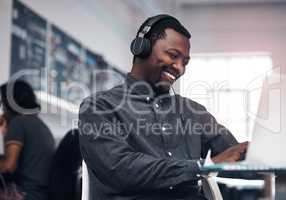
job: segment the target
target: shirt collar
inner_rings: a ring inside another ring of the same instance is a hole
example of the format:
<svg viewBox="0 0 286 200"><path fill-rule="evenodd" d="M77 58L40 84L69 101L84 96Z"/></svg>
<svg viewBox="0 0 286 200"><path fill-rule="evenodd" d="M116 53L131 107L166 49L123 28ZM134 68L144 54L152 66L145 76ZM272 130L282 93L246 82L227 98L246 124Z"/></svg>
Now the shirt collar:
<svg viewBox="0 0 286 200"><path fill-rule="evenodd" d="M156 94L156 92L151 85L151 84L146 81L142 79L138 79L136 78L129 72L126 77L126 84L128 89L130 93L131 94L142 95L151 98L155 98L156 96L160 96L160 94ZM171 96L175 95L171 89L169 92L170 97Z"/></svg>
<svg viewBox="0 0 286 200"><path fill-rule="evenodd" d="M148 95L150 98L154 98L155 94L155 93L150 83L149 83L142 79L138 79L134 77L131 73L128 73L126 77L126 84L129 92L132 94L142 95L147 97Z"/></svg>

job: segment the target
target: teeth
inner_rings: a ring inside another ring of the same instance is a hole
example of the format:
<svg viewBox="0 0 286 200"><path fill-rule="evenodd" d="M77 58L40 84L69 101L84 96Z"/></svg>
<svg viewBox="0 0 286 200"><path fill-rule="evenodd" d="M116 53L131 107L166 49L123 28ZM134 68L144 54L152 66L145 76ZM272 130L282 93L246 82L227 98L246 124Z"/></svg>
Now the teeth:
<svg viewBox="0 0 286 200"><path fill-rule="evenodd" d="M168 72L164 71L165 74L169 77L174 80L176 79L176 77Z"/></svg>

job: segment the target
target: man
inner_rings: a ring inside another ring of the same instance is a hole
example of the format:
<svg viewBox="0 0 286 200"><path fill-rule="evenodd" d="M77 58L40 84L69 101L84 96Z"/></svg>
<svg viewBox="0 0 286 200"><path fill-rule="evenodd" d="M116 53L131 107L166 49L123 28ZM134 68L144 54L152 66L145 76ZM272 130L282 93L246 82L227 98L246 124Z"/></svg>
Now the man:
<svg viewBox="0 0 286 200"><path fill-rule="evenodd" d="M201 105L189 99L176 95L170 95L171 85L183 74L190 58L190 34L180 23L177 19L167 15L159 15L148 19L141 25L135 39L131 45L131 50L134 55L132 70L127 76L125 83L110 90L98 93L84 100L81 106L79 118L80 138L80 145L83 157L87 165L90 178L90 199L108 199L112 200L147 199L204 199L197 184L200 177L200 169L209 148L212 152L212 161L216 163L237 161L246 148L247 143L239 144L227 129L217 123L214 117Z"/></svg>

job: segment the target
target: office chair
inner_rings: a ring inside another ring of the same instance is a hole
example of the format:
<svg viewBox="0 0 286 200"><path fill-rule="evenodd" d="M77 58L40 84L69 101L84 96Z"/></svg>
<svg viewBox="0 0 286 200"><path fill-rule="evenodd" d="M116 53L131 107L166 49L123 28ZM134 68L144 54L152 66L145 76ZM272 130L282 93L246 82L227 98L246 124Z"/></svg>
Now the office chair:
<svg viewBox="0 0 286 200"><path fill-rule="evenodd" d="M89 200L89 177L87 167L83 159L82 164L82 196L81 200Z"/></svg>
<svg viewBox="0 0 286 200"><path fill-rule="evenodd" d="M65 136L60 143L54 156L52 165L51 169L49 191L49 195L51 200L60 200L64 199L75 200L81 199L81 167L82 159L79 147L78 134L79 134L77 129L68 132Z"/></svg>

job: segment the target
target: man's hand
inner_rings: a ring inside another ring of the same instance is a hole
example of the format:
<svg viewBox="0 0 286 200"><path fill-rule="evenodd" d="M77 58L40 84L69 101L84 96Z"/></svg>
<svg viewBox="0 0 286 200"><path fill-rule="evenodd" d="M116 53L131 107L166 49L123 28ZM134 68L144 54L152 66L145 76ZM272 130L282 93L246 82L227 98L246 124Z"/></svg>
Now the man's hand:
<svg viewBox="0 0 286 200"><path fill-rule="evenodd" d="M241 154L245 152L248 146L248 142L242 142L244 143L240 143L229 148L223 152L212 158L212 161L215 163L231 162L235 162L239 160L241 155Z"/></svg>

